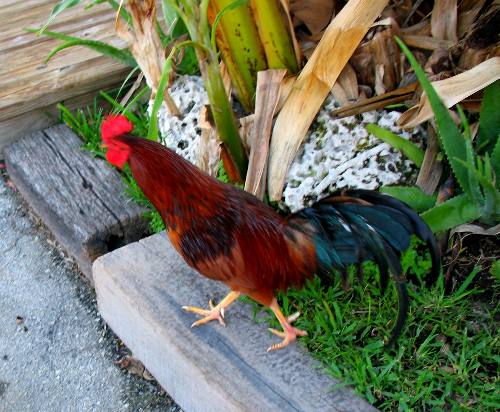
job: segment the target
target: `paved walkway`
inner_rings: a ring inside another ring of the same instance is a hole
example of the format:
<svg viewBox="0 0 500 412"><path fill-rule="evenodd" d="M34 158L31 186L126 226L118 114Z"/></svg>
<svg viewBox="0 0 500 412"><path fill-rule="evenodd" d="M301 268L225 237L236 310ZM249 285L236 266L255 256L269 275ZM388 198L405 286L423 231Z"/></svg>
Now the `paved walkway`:
<svg viewBox="0 0 500 412"><path fill-rule="evenodd" d="M180 410L158 386L121 370L115 363L126 351L115 336L107 330L97 312L94 292L80 277L73 264L67 260L46 234L30 217L20 197L8 187L0 175L0 411L17 411L175 411Z"/></svg>

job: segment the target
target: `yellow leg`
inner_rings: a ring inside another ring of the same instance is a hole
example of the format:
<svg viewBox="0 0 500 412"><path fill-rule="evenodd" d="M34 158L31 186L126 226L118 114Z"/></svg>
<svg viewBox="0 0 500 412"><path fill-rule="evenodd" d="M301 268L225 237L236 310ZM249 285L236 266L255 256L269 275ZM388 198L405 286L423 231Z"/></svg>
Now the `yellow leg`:
<svg viewBox="0 0 500 412"><path fill-rule="evenodd" d="M274 329L268 328L272 333L284 339L283 341L277 344L271 346L267 349L267 353L268 352L284 348L286 346L290 343L295 341L297 336L307 336L307 332L296 328L290 325L300 316L300 313L298 312L294 314L287 318L283 315L275 297L273 299L269 307L270 307L274 314L275 314L283 329L283 331L279 331Z"/></svg>
<svg viewBox="0 0 500 412"><path fill-rule="evenodd" d="M225 308L227 307L235 300L240 296L240 292L231 291L220 303L214 306L211 299L208 303L209 307L209 310L191 306L183 306L182 309L186 311L195 313L199 315L203 316L203 318L193 323L190 327L195 327L209 322L213 320L218 320L221 325L225 326L224 317Z"/></svg>

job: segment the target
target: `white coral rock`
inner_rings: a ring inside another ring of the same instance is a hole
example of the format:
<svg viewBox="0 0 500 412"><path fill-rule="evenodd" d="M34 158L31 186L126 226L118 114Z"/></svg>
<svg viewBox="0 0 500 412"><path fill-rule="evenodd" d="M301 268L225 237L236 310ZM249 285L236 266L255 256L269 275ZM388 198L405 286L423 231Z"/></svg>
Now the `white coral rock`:
<svg viewBox="0 0 500 412"><path fill-rule="evenodd" d="M358 188L375 189L383 185L399 183L405 180L415 172L416 168L412 162L404 159L401 153L368 133L365 126L370 123L374 123L395 133L406 139L421 141L423 137L420 128L411 132L403 131L395 125L401 113L390 111L370 112L340 119L333 119L330 113L335 107L334 99L330 95L321 109L288 173L283 195L284 203L293 211L308 205L335 190L347 187ZM201 108L209 102L200 77L191 76L180 76L174 83L170 92L182 114L181 118L171 117L163 107L159 113L159 127L163 143L195 164L198 143L201 132L198 122Z"/></svg>

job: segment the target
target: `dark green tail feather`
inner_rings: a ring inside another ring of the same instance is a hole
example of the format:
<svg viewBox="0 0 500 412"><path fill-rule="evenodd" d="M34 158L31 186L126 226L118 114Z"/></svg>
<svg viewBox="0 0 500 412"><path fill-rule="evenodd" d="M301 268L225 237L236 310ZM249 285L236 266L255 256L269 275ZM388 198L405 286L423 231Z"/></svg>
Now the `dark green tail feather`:
<svg viewBox="0 0 500 412"><path fill-rule="evenodd" d="M319 276L330 282L332 269L339 270L345 284L347 267L351 264L356 264L359 270L362 261L373 260L378 264L380 271L381 290L385 291L388 283L389 273L393 275L398 295L398 315L387 346L394 344L403 329L408 309L408 295L405 280L400 277L402 270L400 262L400 253L409 247L411 235L416 235L426 243L430 251L433 267L429 282L433 282L439 274L440 259L434 236L423 220L407 205L387 195L367 190L353 190L334 194L322 200L311 207L303 209L289 217L289 225L310 235L315 245L318 265L317 270Z"/></svg>

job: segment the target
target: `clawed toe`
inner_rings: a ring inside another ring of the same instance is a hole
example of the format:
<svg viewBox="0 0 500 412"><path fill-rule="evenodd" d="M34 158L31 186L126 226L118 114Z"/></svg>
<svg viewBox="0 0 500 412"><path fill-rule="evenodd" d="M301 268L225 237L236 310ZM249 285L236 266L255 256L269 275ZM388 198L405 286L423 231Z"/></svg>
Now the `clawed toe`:
<svg viewBox="0 0 500 412"><path fill-rule="evenodd" d="M182 309L188 312L194 313L203 317L203 318L196 321L190 327L195 327L209 322L213 320L218 320L221 325L226 326L224 319L224 308L222 307L214 306L211 300L209 300L208 305L210 309L203 309L198 307L190 306L183 306Z"/></svg>

